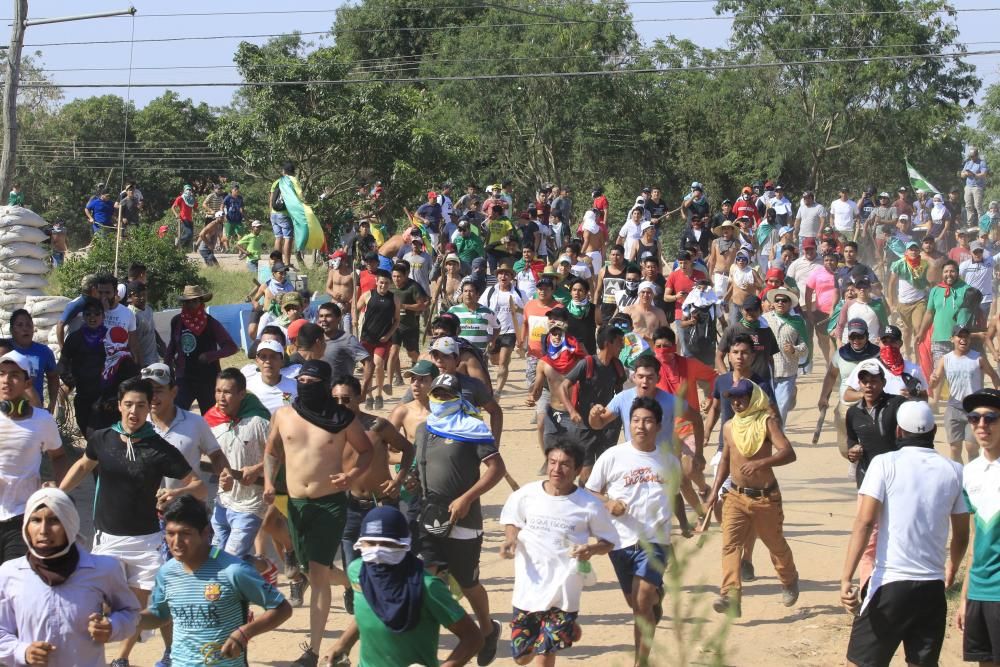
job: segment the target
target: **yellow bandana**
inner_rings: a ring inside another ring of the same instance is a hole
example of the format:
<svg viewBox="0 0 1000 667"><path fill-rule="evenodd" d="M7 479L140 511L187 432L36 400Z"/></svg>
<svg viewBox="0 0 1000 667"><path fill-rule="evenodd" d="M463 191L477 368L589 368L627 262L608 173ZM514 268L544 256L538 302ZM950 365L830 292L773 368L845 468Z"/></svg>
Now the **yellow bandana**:
<svg viewBox="0 0 1000 667"><path fill-rule="evenodd" d="M732 442L745 458L750 458L758 452L767 436L767 419L769 415L769 400L757 384L753 383L753 391L749 405L743 412L736 413L730 422L732 426Z"/></svg>

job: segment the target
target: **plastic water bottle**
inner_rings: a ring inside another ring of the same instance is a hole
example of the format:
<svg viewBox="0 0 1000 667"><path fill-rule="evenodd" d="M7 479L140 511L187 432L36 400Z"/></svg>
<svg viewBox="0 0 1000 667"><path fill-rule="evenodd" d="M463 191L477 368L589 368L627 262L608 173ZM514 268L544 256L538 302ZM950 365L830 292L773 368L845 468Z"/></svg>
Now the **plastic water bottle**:
<svg viewBox="0 0 1000 667"><path fill-rule="evenodd" d="M595 585L597 582L596 572L594 570L592 563L588 560L577 560L576 567L578 572L581 577L583 586L587 587Z"/></svg>

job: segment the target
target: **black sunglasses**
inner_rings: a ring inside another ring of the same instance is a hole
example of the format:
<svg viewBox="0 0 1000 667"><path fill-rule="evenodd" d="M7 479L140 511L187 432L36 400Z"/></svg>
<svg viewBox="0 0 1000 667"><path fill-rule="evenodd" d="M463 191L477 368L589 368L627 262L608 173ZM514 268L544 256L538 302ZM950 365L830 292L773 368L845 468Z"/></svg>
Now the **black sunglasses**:
<svg viewBox="0 0 1000 667"><path fill-rule="evenodd" d="M1000 413L993 412L981 413L973 412L966 415L967 420L969 424L974 426L979 424L981 421L988 425L992 425L1000 419Z"/></svg>
<svg viewBox="0 0 1000 667"><path fill-rule="evenodd" d="M779 297L774 299L775 304L776 303L791 303L791 299L784 297Z"/></svg>

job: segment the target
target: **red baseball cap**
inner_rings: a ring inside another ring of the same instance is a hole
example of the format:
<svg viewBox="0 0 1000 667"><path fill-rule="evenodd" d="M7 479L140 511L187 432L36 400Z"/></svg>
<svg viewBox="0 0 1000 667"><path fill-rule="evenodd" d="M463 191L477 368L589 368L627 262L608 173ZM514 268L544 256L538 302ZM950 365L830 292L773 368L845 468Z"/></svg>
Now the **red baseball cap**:
<svg viewBox="0 0 1000 667"><path fill-rule="evenodd" d="M290 341L294 340L302 327L309 322L306 318L301 318L294 321L288 326L287 331L287 339Z"/></svg>
<svg viewBox="0 0 1000 667"><path fill-rule="evenodd" d="M817 248L817 243L815 238L810 237L802 239L802 244L803 248Z"/></svg>

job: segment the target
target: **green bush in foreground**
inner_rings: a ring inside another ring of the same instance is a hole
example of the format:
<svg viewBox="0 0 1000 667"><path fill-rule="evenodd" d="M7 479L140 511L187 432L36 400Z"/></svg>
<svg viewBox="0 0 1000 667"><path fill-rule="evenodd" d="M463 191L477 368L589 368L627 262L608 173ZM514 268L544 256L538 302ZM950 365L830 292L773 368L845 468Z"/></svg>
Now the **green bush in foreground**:
<svg viewBox="0 0 1000 667"><path fill-rule="evenodd" d="M142 262L148 269L149 303L158 310L177 306L177 297L186 285L205 285L205 280L200 276L197 264L186 256L184 252L175 246L171 235L163 239L159 238L151 227L143 226L131 231L129 238L121 240L117 277L123 282L131 262ZM115 236L94 238L90 247L67 258L63 266L53 272L50 278L50 283L54 292L71 297L78 296L82 276L91 273L113 272L114 268L115 250Z"/></svg>

